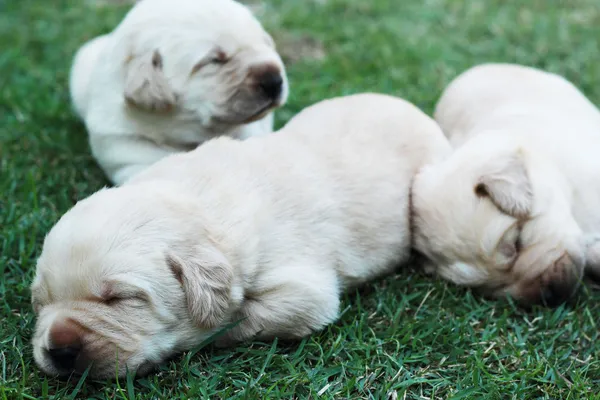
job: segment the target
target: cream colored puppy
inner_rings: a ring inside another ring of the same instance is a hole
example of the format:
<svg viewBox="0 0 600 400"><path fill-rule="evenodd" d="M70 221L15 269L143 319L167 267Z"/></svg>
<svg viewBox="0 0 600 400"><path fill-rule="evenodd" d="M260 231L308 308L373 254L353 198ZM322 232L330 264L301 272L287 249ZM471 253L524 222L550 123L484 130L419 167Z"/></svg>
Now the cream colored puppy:
<svg viewBox="0 0 600 400"><path fill-rule="evenodd" d="M498 296L508 294L527 303L541 302L552 306L569 298L579 285L585 265L591 273L600 266L597 236L600 229L600 112L578 89L562 77L531 68L505 64L486 64L468 70L453 81L445 91L437 106L435 117L456 150L445 162L424 169L415 179L413 196L414 206L415 247L432 261L431 268L453 282L463 285L482 288L486 293Z"/></svg>
<svg viewBox="0 0 600 400"><path fill-rule="evenodd" d="M70 79L71 96L75 109L86 125L93 155L113 183L121 184L140 171L169 154L190 150L205 141L221 134L242 139L271 132L273 123L272 110L286 101L288 90L284 67L271 38L246 7L232 0L142 0L135 5L116 29L85 44L75 56Z"/></svg>
<svg viewBox="0 0 600 400"><path fill-rule="evenodd" d="M276 134L239 142L226 137L211 140L194 151L168 157L143 172L121 187L103 190L82 201L61 218L45 239L32 288L32 299L38 318L33 343L36 363L51 375L83 371L93 361L92 376L107 377L130 370L144 373L173 353L195 346L229 323L238 323L220 338L221 345L253 338L300 338L319 330L338 318L341 291L392 271L409 257L409 185L415 173L423 164L436 161L451 151L449 144L434 121L408 102L384 95L362 94L324 101L304 110Z"/></svg>

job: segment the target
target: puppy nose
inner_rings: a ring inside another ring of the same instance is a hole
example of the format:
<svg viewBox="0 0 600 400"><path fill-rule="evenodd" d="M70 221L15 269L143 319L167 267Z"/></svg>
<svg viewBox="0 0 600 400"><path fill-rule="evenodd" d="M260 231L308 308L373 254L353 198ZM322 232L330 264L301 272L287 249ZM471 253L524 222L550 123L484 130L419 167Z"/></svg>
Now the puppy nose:
<svg viewBox="0 0 600 400"><path fill-rule="evenodd" d="M75 370L76 362L81 352L81 338L78 327L70 320L56 321L50 329L49 338L49 345L48 354L52 363L59 371L70 372Z"/></svg>
<svg viewBox="0 0 600 400"><path fill-rule="evenodd" d="M278 71L267 71L260 76L258 80L258 85L261 91L267 95L271 99L277 99L281 95L283 84L283 79L281 75Z"/></svg>
<svg viewBox="0 0 600 400"><path fill-rule="evenodd" d="M554 263L548 282L541 288L541 300L543 304L551 307L555 307L568 301L574 294L580 285L582 276L582 267L581 263L575 261L569 254L566 253Z"/></svg>
<svg viewBox="0 0 600 400"><path fill-rule="evenodd" d="M547 306L552 307L556 307L570 299L574 291L572 287L561 282L552 282L542 289L541 296L542 303Z"/></svg>
<svg viewBox="0 0 600 400"><path fill-rule="evenodd" d="M69 372L74 371L77 359L80 353L80 346L67 346L69 347L52 348L47 351L49 355L52 363L57 369L61 371L65 371Z"/></svg>

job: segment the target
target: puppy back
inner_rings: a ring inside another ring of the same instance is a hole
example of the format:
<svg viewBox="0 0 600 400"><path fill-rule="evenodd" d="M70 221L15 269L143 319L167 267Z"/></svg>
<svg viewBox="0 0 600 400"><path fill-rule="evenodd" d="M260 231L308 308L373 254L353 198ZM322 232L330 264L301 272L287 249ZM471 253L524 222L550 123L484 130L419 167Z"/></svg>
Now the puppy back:
<svg viewBox="0 0 600 400"><path fill-rule="evenodd" d="M576 115L580 118L600 121L600 114L592 103L585 97L581 91L565 78L559 75L523 65L498 63L488 63L473 67L457 76L444 90L435 108L434 117L454 145L459 145L469 138L475 131L481 131L490 125L497 128L510 124L514 120L517 125L521 123L519 117L526 114L529 118L537 116L542 121L548 121L548 115L552 118L569 113L573 119Z"/></svg>
<svg viewBox="0 0 600 400"><path fill-rule="evenodd" d="M319 142L333 142L332 151L337 151L345 146L350 146L360 153L366 154L371 150L384 154L391 151L413 168L419 168L422 164L433 162L447 156L450 151L450 146L437 123L412 103L400 98L383 94L363 93L324 100L303 110L288 122L280 131L302 138L317 149L323 147Z"/></svg>

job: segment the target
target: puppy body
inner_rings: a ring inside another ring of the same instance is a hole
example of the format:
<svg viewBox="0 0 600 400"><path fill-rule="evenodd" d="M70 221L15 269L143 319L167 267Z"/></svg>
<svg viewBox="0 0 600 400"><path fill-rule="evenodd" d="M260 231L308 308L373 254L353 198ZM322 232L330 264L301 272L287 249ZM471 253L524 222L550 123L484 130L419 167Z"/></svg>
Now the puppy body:
<svg viewBox="0 0 600 400"><path fill-rule="evenodd" d="M559 303L570 296L580 281L584 264L593 272L600 261L595 254L595 245L600 226L600 214L596 210L600 197L600 159L596 154L600 149L600 113L577 88L560 76L521 66L504 64L488 64L473 68L456 78L445 91L436 108L435 118L456 149L452 156L435 167L429 168L417 177L415 186L416 246L440 266L433 267L449 279L462 284L485 287L490 294L508 293L527 302Z"/></svg>
<svg viewBox="0 0 600 400"><path fill-rule="evenodd" d="M76 112L84 120L89 133L92 152L113 183L120 184L166 155L193 149L199 144L220 134L243 139L272 132L273 119L271 110L285 102L287 95L287 81L283 64L274 47L273 41L246 7L231 0L144 0L135 5L116 29L85 44L75 56L70 79L71 96Z"/></svg>
<svg viewBox="0 0 600 400"><path fill-rule="evenodd" d="M221 344L253 338L299 338L321 329L338 318L340 291L387 273L408 258L410 246L409 221L409 185L416 171L424 164L437 161L451 150L437 125L414 106L402 100L382 95L364 94L324 101L303 111L276 134L240 142L225 137L211 140L192 152L165 158L120 187L104 190L79 203L60 220L46 238L33 287L33 302L39 314L33 345L39 367L50 373L64 373L52 350L70 345L55 338L76 336L82 359L96 361L91 374L101 377L115 372L114 348L120 349L119 372L127 368L141 372L171 354L195 345L229 322L238 323L220 339ZM148 299L146 304L135 299L111 305L110 298L129 298L115 289L124 280L138 287L136 298ZM108 317L119 324L108 336L103 323ZM139 319L129 322L127 317L134 306ZM74 362L70 369L81 370L87 364Z"/></svg>

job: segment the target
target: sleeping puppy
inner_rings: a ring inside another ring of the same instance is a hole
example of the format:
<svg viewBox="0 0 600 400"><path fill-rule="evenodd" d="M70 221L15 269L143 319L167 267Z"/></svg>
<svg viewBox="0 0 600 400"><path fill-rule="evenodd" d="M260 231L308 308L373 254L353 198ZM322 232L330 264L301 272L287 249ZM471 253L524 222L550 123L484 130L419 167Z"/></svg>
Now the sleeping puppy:
<svg viewBox="0 0 600 400"><path fill-rule="evenodd" d="M45 239L32 288L32 301L38 317L33 343L35 360L42 370L52 375L84 371L92 362L91 375L99 378L125 374L126 368L141 375L172 354L195 346L226 325L238 323L220 338L221 346L249 339L298 339L317 331L338 319L341 291L392 271L409 257L409 185L416 171L424 164L436 161L450 153L450 146L435 122L407 101L383 95L361 94L324 101L304 110L276 134L239 141L224 137L209 141L192 152L169 156L146 170L121 187L105 189L80 202L61 218Z"/></svg>
<svg viewBox="0 0 600 400"><path fill-rule="evenodd" d="M539 303L555 305L567 300L578 288L585 267L591 276L600 272L600 247L597 239L600 232L600 156L600 112L578 89L562 77L523 66L502 64L487 64L472 68L455 79L444 92L437 106L435 118L456 149L450 157L439 164L425 168L415 179L413 195L415 247L432 261L430 268L454 283L479 288L493 296L509 295L527 304Z"/></svg>
<svg viewBox="0 0 600 400"><path fill-rule="evenodd" d="M87 127L92 153L113 183L121 184L140 171L169 154L191 150L204 141L219 135L227 135L240 139L270 133L273 125L272 110L286 102L288 90L284 67L273 41L246 7L232 0L142 0L134 6L121 23L112 33L96 38L84 45L75 56L70 79L71 97L76 111Z"/></svg>

